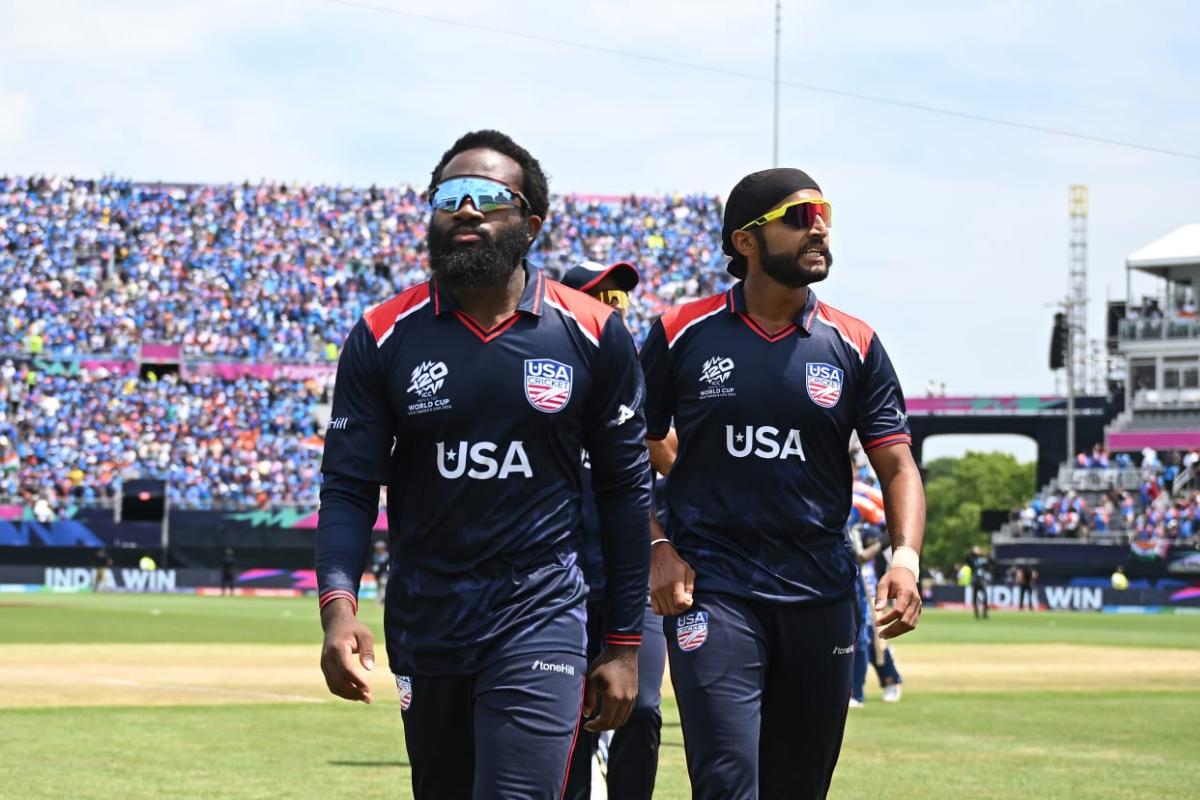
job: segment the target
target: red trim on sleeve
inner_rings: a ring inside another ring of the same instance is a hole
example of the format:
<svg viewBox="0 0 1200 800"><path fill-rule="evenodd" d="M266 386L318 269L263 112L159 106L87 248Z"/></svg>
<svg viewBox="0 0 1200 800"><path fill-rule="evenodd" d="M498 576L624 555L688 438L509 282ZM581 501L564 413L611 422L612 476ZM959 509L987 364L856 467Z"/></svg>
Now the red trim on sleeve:
<svg viewBox="0 0 1200 800"><path fill-rule="evenodd" d="M818 318L835 328L841 337L855 349L861 360L865 362L874 333L873 329L863 321L839 310L823 302L819 302L817 310Z"/></svg>
<svg viewBox="0 0 1200 800"><path fill-rule="evenodd" d="M641 634L613 634L611 633L606 636L606 643L610 645L625 646L638 646L642 643L642 638Z"/></svg>
<svg viewBox="0 0 1200 800"><path fill-rule="evenodd" d="M369 309L363 315L377 344L379 345L398 321L430 300L431 291L429 282L412 287Z"/></svg>
<svg viewBox="0 0 1200 800"><path fill-rule="evenodd" d="M910 434L900 433L896 433L879 438L863 445L864 452L868 452L886 446L901 444L907 444L911 445L912 440Z"/></svg>
<svg viewBox="0 0 1200 800"><path fill-rule="evenodd" d="M661 318L668 347L671 347L683 332L706 317L729 310L727 294L723 293L683 304L669 309Z"/></svg>
<svg viewBox="0 0 1200 800"><path fill-rule="evenodd" d="M545 280L545 294L548 302L565 310L573 316L578 325L596 341L600 339L604 326L614 312L613 308L580 291L575 290L555 281Z"/></svg>
<svg viewBox="0 0 1200 800"><path fill-rule="evenodd" d="M352 606L354 614L357 614L358 606L357 597L350 591L339 589L335 589L327 592L320 597L319 602L319 608L322 609L331 602L337 599L343 598L349 600Z"/></svg>

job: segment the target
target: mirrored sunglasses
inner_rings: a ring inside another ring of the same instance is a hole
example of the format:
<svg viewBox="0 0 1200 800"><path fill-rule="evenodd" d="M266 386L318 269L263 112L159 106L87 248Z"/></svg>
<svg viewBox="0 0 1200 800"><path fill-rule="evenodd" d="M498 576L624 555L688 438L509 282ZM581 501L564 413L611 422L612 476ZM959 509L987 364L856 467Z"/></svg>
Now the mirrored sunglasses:
<svg viewBox="0 0 1200 800"><path fill-rule="evenodd" d="M472 176L463 176L449 179L439 184L434 190L430 198L430 206L436 210L454 213L458 211L466 200L470 199L475 209L482 213L514 208L528 208L528 202L522 193L513 190L505 184L490 179Z"/></svg>

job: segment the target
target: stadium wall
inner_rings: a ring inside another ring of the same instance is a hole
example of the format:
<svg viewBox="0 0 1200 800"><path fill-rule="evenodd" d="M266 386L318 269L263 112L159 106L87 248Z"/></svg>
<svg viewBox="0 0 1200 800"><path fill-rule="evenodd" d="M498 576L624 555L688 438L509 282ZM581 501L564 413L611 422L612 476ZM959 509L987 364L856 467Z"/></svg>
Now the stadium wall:
<svg viewBox="0 0 1200 800"><path fill-rule="evenodd" d="M111 569L99 570L91 567L30 565L26 566L0 566L0 593L74 593L89 592L218 594L221 590L221 571L217 569L183 568L146 569L115 566ZM315 572L310 569L245 569L234 571L234 590L237 594L267 596L299 596L317 593ZM360 597L375 597L374 577L368 572L363 578Z"/></svg>
<svg viewBox="0 0 1200 800"><path fill-rule="evenodd" d="M1076 583L1072 585L1055 585L1035 587L1036 607L1041 610L1073 611L1109 613L1200 613L1200 586L1193 585L1174 588L1144 588L1119 591L1108 587ZM946 585L929 587L923 592L925 603L940 608L971 608L972 588ZM988 603L991 608L1018 610L1020 601L1020 588L1015 586L997 585L988 587Z"/></svg>

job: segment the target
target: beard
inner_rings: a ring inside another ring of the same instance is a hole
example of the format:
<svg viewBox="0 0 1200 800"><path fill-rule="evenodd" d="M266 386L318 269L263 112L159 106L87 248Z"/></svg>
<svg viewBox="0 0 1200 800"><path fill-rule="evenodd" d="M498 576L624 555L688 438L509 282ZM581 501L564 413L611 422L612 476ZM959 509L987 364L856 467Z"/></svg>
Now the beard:
<svg viewBox="0 0 1200 800"><path fill-rule="evenodd" d="M469 226L462 226L443 230L434 225L430 225L427 236L431 270L434 276L446 282L465 289L476 289L499 285L506 283L522 262L530 244L524 225L505 226L494 239L483 231ZM479 242L467 245L455 245L452 236L465 232L473 233L481 237Z"/></svg>
<svg viewBox="0 0 1200 800"><path fill-rule="evenodd" d="M806 242L796 254L767 252L765 238L759 238L762 266L765 273L776 281L791 288L800 288L823 280L827 277L833 261L831 251L819 240ZM824 263L818 267L804 267L803 262L803 253L816 249L823 257Z"/></svg>

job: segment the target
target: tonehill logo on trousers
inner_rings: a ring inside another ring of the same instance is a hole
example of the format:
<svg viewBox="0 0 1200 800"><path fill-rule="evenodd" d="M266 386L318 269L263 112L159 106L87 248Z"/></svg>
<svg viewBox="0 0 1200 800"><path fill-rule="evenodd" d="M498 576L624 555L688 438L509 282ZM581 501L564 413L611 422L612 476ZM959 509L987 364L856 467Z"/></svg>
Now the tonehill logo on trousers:
<svg viewBox="0 0 1200 800"><path fill-rule="evenodd" d="M439 474L444 478L453 480L465 476L472 479L483 480L516 476L532 478L533 472L522 441L513 441L507 445L501 462L497 458L502 446L492 442L471 442L462 441L455 443L436 442L436 457Z"/></svg>
<svg viewBox="0 0 1200 800"><path fill-rule="evenodd" d="M576 672L574 665L561 663L552 663L543 661L539 659L534 661L531 668L533 671L552 672L574 676Z"/></svg>
<svg viewBox="0 0 1200 800"><path fill-rule="evenodd" d="M798 456L801 461L806 461L799 430L793 429L783 431L773 426L740 426L726 425L726 443L729 454L737 458L744 458L752 455L765 459L786 459L792 456Z"/></svg>

